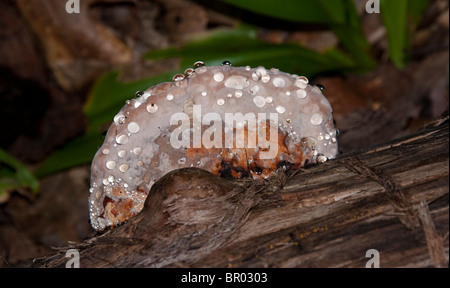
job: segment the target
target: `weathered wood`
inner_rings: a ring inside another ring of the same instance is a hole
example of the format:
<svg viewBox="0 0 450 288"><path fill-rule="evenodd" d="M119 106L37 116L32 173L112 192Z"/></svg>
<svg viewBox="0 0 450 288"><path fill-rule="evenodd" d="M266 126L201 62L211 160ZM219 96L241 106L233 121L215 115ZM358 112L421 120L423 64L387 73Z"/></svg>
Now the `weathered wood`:
<svg viewBox="0 0 450 288"><path fill-rule="evenodd" d="M366 253L370 248L379 251L380 267L448 267L449 193L449 121L436 127L430 127L410 136L370 149L349 155L344 155L318 166L302 169L286 177L280 171L268 181L242 181L230 182L198 169L183 169L168 174L154 185L143 211L123 225L91 239L62 248L54 255L34 261L36 267L64 267L68 259L64 256L68 248L79 249L81 267L312 267L366 267Z"/></svg>

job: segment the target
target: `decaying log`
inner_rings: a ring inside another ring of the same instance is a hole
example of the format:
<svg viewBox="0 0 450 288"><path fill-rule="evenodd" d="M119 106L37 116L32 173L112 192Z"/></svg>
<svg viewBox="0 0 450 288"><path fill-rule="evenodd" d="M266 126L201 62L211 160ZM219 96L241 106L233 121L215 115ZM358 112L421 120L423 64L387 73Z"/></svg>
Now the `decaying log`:
<svg viewBox="0 0 450 288"><path fill-rule="evenodd" d="M448 267L449 195L449 121L438 126L427 128L417 133L390 143L348 155L341 155L337 159L287 175L280 171L267 181L228 181L204 171L192 168L170 172L153 186L143 211L123 225L80 243L59 249L56 254L34 262L35 267L64 267L69 258L64 257L68 249L79 250L80 267L365 267L374 252L378 253L380 267Z"/></svg>

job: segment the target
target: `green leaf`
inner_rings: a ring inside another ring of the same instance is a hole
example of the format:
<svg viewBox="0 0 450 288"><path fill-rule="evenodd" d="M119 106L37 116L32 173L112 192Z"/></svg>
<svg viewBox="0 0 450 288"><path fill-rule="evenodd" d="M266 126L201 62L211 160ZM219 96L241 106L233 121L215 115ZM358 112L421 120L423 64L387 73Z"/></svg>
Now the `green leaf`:
<svg viewBox="0 0 450 288"><path fill-rule="evenodd" d="M31 189L33 192L37 193L39 189L39 183L33 174L26 166L2 149L0 147L0 195L12 190L23 187Z"/></svg>
<svg viewBox="0 0 450 288"><path fill-rule="evenodd" d="M208 65L220 65L224 60L228 60L235 66L264 66L268 68L274 67L287 72L304 75L310 77L324 72L335 71L341 71L351 69L356 65L352 60L341 52L335 49L330 49L324 53L318 53L296 44L274 44L263 42L257 38L257 29L246 25L241 25L234 29L225 29L217 30L205 37L197 39L188 43L183 48L176 48L172 47L167 49L149 53L145 56L150 59L172 58L177 57L181 59L181 66L185 68L191 67L194 62L201 60Z"/></svg>
<svg viewBox="0 0 450 288"><path fill-rule="evenodd" d="M354 65L354 72L364 72L376 68L376 62L372 57L370 53L371 48L369 44L359 28L354 28L344 25L336 25L332 29L337 36L341 41L342 44L349 52L351 56L357 64Z"/></svg>
<svg viewBox="0 0 450 288"><path fill-rule="evenodd" d="M317 0L322 7L324 12L331 18L337 18L336 10L340 10L339 14L344 14L345 23L330 24L330 28L339 39L343 47L345 47L357 64L354 72L365 71L376 68L376 64L370 53L371 48L362 30L361 21L353 1L341 0L333 0L334 5L331 5L330 0Z"/></svg>
<svg viewBox="0 0 450 288"><path fill-rule="evenodd" d="M316 0L320 7L323 12L324 17L329 19L326 23L332 25L349 25L354 19L352 14L354 12L357 17L356 10L349 10L349 4L354 6L352 1L342 0ZM296 2L299 3L301 2Z"/></svg>
<svg viewBox="0 0 450 288"><path fill-rule="evenodd" d="M418 23L422 14L428 5L429 0L399 0L393 1L385 0L381 0L380 4L381 10L381 15L386 29L388 41L390 57L394 64L399 68L405 68L407 61L407 49L409 46L409 41L410 33ZM411 27L408 27L408 23L410 23Z"/></svg>
<svg viewBox="0 0 450 288"><path fill-rule="evenodd" d="M49 174L53 173L79 165L85 164L91 162L96 152L103 142L103 136L99 133L88 133L69 142L61 148L57 150L46 159L35 172L35 175L40 178Z"/></svg>
<svg viewBox="0 0 450 288"><path fill-rule="evenodd" d="M380 4L381 14L386 29L389 48L390 57L394 64L399 68L404 68L406 64L406 57L405 50L407 46L407 37L408 33L407 26L407 22L408 0L381 0Z"/></svg>

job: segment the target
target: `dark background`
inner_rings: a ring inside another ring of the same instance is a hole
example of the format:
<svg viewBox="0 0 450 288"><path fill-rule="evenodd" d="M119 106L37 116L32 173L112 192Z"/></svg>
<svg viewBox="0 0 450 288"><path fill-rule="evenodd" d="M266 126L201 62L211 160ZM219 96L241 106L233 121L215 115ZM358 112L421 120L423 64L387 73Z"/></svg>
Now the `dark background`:
<svg viewBox="0 0 450 288"><path fill-rule="evenodd" d="M260 16L214 1L161 0L85 1L89 3L83 21L73 23L64 11L48 15L43 7L55 1L33 0L1 0L0 6L0 146L32 169L36 167L55 150L84 132L86 121L82 108L90 89L97 78L107 71L121 70L121 79L129 81L151 76L179 68L177 59L154 62L142 59L144 52L182 44L203 32L222 27L232 27L242 19L259 27L259 38L272 43L296 42L318 51L338 45L337 40L331 32L317 25L291 25L282 21L261 21ZM383 27L379 15L370 15L361 11L364 30L378 64L376 69L365 74L337 75L323 75L310 80L325 86L341 134L339 140L341 152L346 153L372 146L416 131L448 110L448 59L449 6L447 0L433 0L430 4L411 40L410 62L405 69L399 70L389 60L386 40L382 32ZM53 253L50 247L65 246L70 241L79 242L95 234L88 223L89 165L84 165L40 179L40 193L36 196L25 190L16 191L0 202L0 267L29 265L31 259ZM93 33L93 26L101 27L100 32ZM366 1L355 1L362 6ZM64 6L66 1L56 1Z"/></svg>

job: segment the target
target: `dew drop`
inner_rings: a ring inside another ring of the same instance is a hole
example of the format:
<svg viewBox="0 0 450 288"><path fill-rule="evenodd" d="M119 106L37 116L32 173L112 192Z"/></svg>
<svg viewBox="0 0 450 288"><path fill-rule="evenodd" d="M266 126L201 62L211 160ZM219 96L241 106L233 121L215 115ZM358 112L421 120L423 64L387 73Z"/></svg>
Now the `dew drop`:
<svg viewBox="0 0 450 288"><path fill-rule="evenodd" d="M221 98L217 100L217 104L220 106L224 105L225 104L225 100Z"/></svg>
<svg viewBox="0 0 450 288"><path fill-rule="evenodd" d="M195 69L195 71L198 75L199 74L203 73L207 71L207 67L206 66L202 66L200 67Z"/></svg>
<svg viewBox="0 0 450 288"><path fill-rule="evenodd" d="M173 76L172 80L173 82L177 82L181 81L185 79L185 76L182 74L177 74Z"/></svg>
<svg viewBox="0 0 450 288"><path fill-rule="evenodd" d="M315 86L321 90L322 92L323 93L325 89L325 87L321 84L316 84Z"/></svg>
<svg viewBox="0 0 450 288"><path fill-rule="evenodd" d="M126 123L125 122L126 117L125 116L121 114L117 114L114 118L114 122L119 125L120 124Z"/></svg>
<svg viewBox="0 0 450 288"><path fill-rule="evenodd" d="M139 167L143 166L143 161L139 161L141 160L137 161L136 165Z"/></svg>
<svg viewBox="0 0 450 288"><path fill-rule="evenodd" d="M250 82L245 77L235 75L237 76L232 76L227 78L224 85L229 88L239 89L243 89L249 86Z"/></svg>
<svg viewBox="0 0 450 288"><path fill-rule="evenodd" d="M235 92L235 97L238 98L242 97L243 94L242 91L238 90L236 91Z"/></svg>
<svg viewBox="0 0 450 288"><path fill-rule="evenodd" d="M268 83L270 80L270 76L268 74L264 74L261 78L261 81L264 83Z"/></svg>
<svg viewBox="0 0 450 288"><path fill-rule="evenodd" d="M166 99L170 101L174 99L174 95L169 93L166 97Z"/></svg>
<svg viewBox="0 0 450 288"><path fill-rule="evenodd" d="M140 97L144 95L144 92L142 91L138 91L135 93L135 97L137 98Z"/></svg>
<svg viewBox="0 0 450 288"><path fill-rule="evenodd" d="M301 99L305 98L307 94L306 90L300 89L299 88L296 92L297 97Z"/></svg>
<svg viewBox="0 0 450 288"><path fill-rule="evenodd" d="M134 102L134 107L137 108L142 104L142 102L136 99Z"/></svg>
<svg viewBox="0 0 450 288"><path fill-rule="evenodd" d="M220 82L223 81L224 77L224 74L220 72L216 72L218 73L215 73L213 77L216 82Z"/></svg>
<svg viewBox="0 0 450 288"><path fill-rule="evenodd" d="M134 122L130 122L127 127L129 132L132 133L138 133L140 129L139 125L137 124L139 123Z"/></svg>
<svg viewBox="0 0 450 288"><path fill-rule="evenodd" d="M115 169L116 165L116 162L112 160L110 160L106 162L106 168L110 170L111 170Z"/></svg>
<svg viewBox="0 0 450 288"><path fill-rule="evenodd" d="M118 151L118 155L121 159L122 158L126 156L126 150L122 150L124 149Z"/></svg>
<svg viewBox="0 0 450 288"><path fill-rule="evenodd" d="M124 173L129 169L129 165L127 164L121 164L119 167L119 171Z"/></svg>
<svg viewBox="0 0 450 288"><path fill-rule="evenodd" d="M141 147L136 147L133 149L133 153L137 156L141 154L143 150Z"/></svg>
<svg viewBox="0 0 450 288"><path fill-rule="evenodd" d="M198 61L194 63L193 68L196 69L202 67L206 66L205 65L204 62L200 61Z"/></svg>
<svg viewBox="0 0 450 288"><path fill-rule="evenodd" d="M103 154L105 155L109 154L110 150L108 148L104 148L102 151Z"/></svg>
<svg viewBox="0 0 450 288"><path fill-rule="evenodd" d="M206 65L201 61L198 61L194 63L193 68L194 68L196 73L201 74L199 73L203 73L207 71Z"/></svg>
<svg viewBox="0 0 450 288"><path fill-rule="evenodd" d="M126 144L128 141L128 136L125 134L121 133L116 136L116 143L119 144Z"/></svg>
<svg viewBox="0 0 450 288"><path fill-rule="evenodd" d="M146 100L152 95L151 92L144 92L143 96L144 100Z"/></svg>
<svg viewBox="0 0 450 288"><path fill-rule="evenodd" d="M108 176L107 180L111 183L113 183L115 181L115 177L113 175L109 175L111 176Z"/></svg>
<svg viewBox="0 0 450 288"><path fill-rule="evenodd" d="M201 95L205 97L205 95L206 97L208 93L207 92L207 91L203 91L202 90Z"/></svg>
<svg viewBox="0 0 450 288"><path fill-rule="evenodd" d="M224 61L223 63L222 61L222 66L226 65L227 66L231 66L232 65L230 61Z"/></svg>
<svg viewBox="0 0 450 288"><path fill-rule="evenodd" d="M266 103L268 103L268 104L273 102L273 97L269 96L265 98Z"/></svg>
<svg viewBox="0 0 450 288"><path fill-rule="evenodd" d="M327 161L328 159L327 157L322 154L318 154L317 157L317 162L319 163L323 163Z"/></svg>
<svg viewBox="0 0 450 288"><path fill-rule="evenodd" d="M281 114L284 114L286 110L285 109L283 106L277 106L276 109L277 112Z"/></svg>
<svg viewBox="0 0 450 288"><path fill-rule="evenodd" d="M195 73L194 69L190 68L188 68L184 71L184 75L187 77L191 77L190 76Z"/></svg>
<svg viewBox="0 0 450 288"><path fill-rule="evenodd" d="M261 66L259 67L258 67L256 71L256 75L260 78L262 78L264 74L265 76L267 73L265 68Z"/></svg>
<svg viewBox="0 0 450 288"><path fill-rule="evenodd" d="M296 79L295 84L298 88L304 89L308 86L307 85L309 82L307 78L303 76L301 76Z"/></svg>
<svg viewBox="0 0 450 288"><path fill-rule="evenodd" d="M179 164L184 165L186 163L186 159L187 158L183 157L179 159L178 162Z"/></svg>
<svg viewBox="0 0 450 288"><path fill-rule="evenodd" d="M255 96L253 99L253 101L258 108L260 108L264 107L266 103L266 99L262 96Z"/></svg>
<svg viewBox="0 0 450 288"><path fill-rule="evenodd" d="M158 105L157 105L153 103L152 104L148 104L146 108L148 112L152 114L157 112L158 108Z"/></svg>
<svg viewBox="0 0 450 288"><path fill-rule="evenodd" d="M254 86L250 88L249 92L253 95L255 95L259 92L260 88L258 85L254 85Z"/></svg>
<svg viewBox="0 0 450 288"><path fill-rule="evenodd" d="M274 88L275 87L281 88L285 87L286 82L285 81L283 78L278 78L280 77L276 78L273 81Z"/></svg>
<svg viewBox="0 0 450 288"><path fill-rule="evenodd" d="M314 113L311 118L310 120L311 124L316 125L316 126L321 124L323 120L322 115L318 113Z"/></svg>

